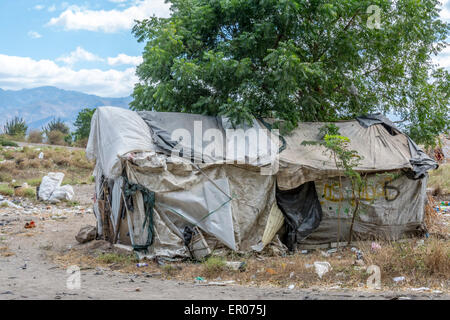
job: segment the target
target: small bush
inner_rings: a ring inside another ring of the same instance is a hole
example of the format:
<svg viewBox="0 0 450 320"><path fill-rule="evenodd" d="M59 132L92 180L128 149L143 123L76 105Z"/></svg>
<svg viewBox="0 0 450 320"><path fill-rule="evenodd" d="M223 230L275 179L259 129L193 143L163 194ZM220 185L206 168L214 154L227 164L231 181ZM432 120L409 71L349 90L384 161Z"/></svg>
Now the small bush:
<svg viewBox="0 0 450 320"><path fill-rule="evenodd" d="M83 138L85 139L76 140L75 142L75 146L81 148L86 148L88 143L88 138Z"/></svg>
<svg viewBox="0 0 450 320"><path fill-rule="evenodd" d="M18 117L15 117L15 118L9 121L7 121L4 127L4 132L8 135L13 136L18 138L22 138L25 137L28 127L23 119Z"/></svg>
<svg viewBox="0 0 450 320"><path fill-rule="evenodd" d="M0 137L0 146L3 146L18 147L18 144L12 141L8 140L7 140L4 138Z"/></svg>
<svg viewBox="0 0 450 320"><path fill-rule="evenodd" d="M33 188L24 188L20 187L22 188L17 188L14 193L16 195L14 196L23 197L32 198L36 198L36 190Z"/></svg>
<svg viewBox="0 0 450 320"><path fill-rule="evenodd" d="M220 273L226 269L226 263L223 258L219 257L214 257L213 255L203 262L203 270L206 276L208 277L216 275Z"/></svg>
<svg viewBox="0 0 450 320"><path fill-rule="evenodd" d="M59 131L51 131L47 133L47 142L52 145L65 145L66 143L64 139L65 138L65 134Z"/></svg>
<svg viewBox="0 0 450 320"><path fill-rule="evenodd" d="M35 129L36 130L31 130L28 136L28 142L33 143L42 143L44 138L43 135L44 134L40 131Z"/></svg>

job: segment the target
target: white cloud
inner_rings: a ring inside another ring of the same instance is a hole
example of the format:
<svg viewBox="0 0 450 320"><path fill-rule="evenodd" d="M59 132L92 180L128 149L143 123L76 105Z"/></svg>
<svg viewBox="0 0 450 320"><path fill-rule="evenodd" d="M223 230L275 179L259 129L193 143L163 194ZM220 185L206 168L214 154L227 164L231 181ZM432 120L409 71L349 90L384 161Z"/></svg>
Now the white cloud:
<svg viewBox="0 0 450 320"><path fill-rule="evenodd" d="M450 72L450 46L447 46L446 48L442 50L438 56L433 57L433 62L437 64L441 67L449 69Z"/></svg>
<svg viewBox="0 0 450 320"><path fill-rule="evenodd" d="M54 61L48 60L35 60L28 57L23 57L11 56L0 54L0 64L2 67L0 70L0 87L4 89L15 90L26 88L31 88L41 86L54 86L68 90L74 90L107 97L121 97L131 95L134 85L139 80L136 76L134 67L121 71L112 69L105 71L97 69L84 69L76 71L68 67L60 67Z"/></svg>
<svg viewBox="0 0 450 320"><path fill-rule="evenodd" d="M34 9L39 11L40 10L44 9L46 7L43 5L38 5L34 6Z"/></svg>
<svg viewBox="0 0 450 320"><path fill-rule="evenodd" d="M92 53L85 50L81 47L77 47L76 50L71 52L70 54L57 58L56 61L60 61L65 63L69 65L73 65L77 62L82 61L94 62L99 61L105 61L102 58Z"/></svg>
<svg viewBox="0 0 450 320"><path fill-rule="evenodd" d="M46 9L50 12L52 12L56 11L56 6L54 5L51 6L47 8L49 9Z"/></svg>
<svg viewBox="0 0 450 320"><path fill-rule="evenodd" d="M116 3L123 3L129 1L127 0L108 0L109 2Z"/></svg>
<svg viewBox="0 0 450 320"><path fill-rule="evenodd" d="M140 56L129 56L125 54L120 54L116 57L110 57L106 60L110 66L127 65L132 65L136 66L142 63L144 59Z"/></svg>
<svg viewBox="0 0 450 320"><path fill-rule="evenodd" d="M136 1L133 6L123 10L91 10L77 6L72 6L68 8L57 17L51 19L47 24L49 26L60 26L67 30L77 30L100 31L110 33L131 29L134 24L134 20L140 20L155 15L159 17L167 17L171 14L169 10L170 5L166 4L164 0L143 0L141 1Z"/></svg>
<svg viewBox="0 0 450 320"><path fill-rule="evenodd" d="M29 31L28 34L29 37L35 39L43 38L42 37L42 35L37 32L33 31Z"/></svg>
<svg viewBox="0 0 450 320"><path fill-rule="evenodd" d="M445 20L448 22L450 22L450 0L441 0L442 6L442 10L440 13L440 15L441 19Z"/></svg>

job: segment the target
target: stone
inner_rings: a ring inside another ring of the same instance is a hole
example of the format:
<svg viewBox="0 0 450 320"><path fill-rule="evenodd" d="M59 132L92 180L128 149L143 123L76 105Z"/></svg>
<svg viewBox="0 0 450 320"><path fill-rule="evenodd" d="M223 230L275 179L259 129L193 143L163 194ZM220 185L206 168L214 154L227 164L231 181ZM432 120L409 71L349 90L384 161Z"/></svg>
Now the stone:
<svg viewBox="0 0 450 320"><path fill-rule="evenodd" d="M79 232L75 237L78 242L83 244L93 240L96 238L97 231L96 227L90 226L86 226L82 228L81 228Z"/></svg>

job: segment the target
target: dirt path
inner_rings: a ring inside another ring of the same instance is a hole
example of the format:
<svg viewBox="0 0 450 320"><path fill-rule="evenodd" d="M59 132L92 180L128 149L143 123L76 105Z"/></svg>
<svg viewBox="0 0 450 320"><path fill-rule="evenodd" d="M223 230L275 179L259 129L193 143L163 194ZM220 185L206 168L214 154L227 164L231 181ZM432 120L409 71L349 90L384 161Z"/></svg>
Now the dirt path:
<svg viewBox="0 0 450 320"><path fill-rule="evenodd" d="M95 217L89 209L92 186L76 186L77 200L82 206L69 208L41 204L32 207L22 202L23 209L0 208L0 300L9 299L176 299L190 299L194 300L207 299L324 299L450 299L449 295L406 292L377 292L346 290L326 290L318 288L295 290L268 288L246 287L237 285L219 286L204 286L190 282L184 282L162 279L155 275L124 274L108 269L82 269L80 274L81 288L74 290L67 289L67 281L70 276L65 268L52 263L48 256L57 252L67 252L80 246L74 237L83 225L95 225ZM33 229L24 229L25 222L35 220L37 227Z"/></svg>

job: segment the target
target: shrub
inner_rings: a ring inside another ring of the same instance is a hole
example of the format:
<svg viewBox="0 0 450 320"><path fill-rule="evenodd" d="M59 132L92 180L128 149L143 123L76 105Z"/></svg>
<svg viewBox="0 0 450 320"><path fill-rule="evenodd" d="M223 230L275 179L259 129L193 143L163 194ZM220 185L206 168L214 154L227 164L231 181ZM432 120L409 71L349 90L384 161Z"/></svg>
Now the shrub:
<svg viewBox="0 0 450 320"><path fill-rule="evenodd" d="M77 140L76 139L75 146L81 148L86 148L88 143L88 138L85 138Z"/></svg>
<svg viewBox="0 0 450 320"><path fill-rule="evenodd" d="M64 142L65 135L63 132L59 131L51 131L47 133L47 141L49 144L56 145L65 145L65 140Z"/></svg>
<svg viewBox="0 0 450 320"><path fill-rule="evenodd" d="M203 270L206 276L213 276L218 274L226 269L226 263L223 258L219 257L216 257L212 256L207 259L207 260L203 262Z"/></svg>
<svg viewBox="0 0 450 320"><path fill-rule="evenodd" d="M20 197L35 198L36 196L36 190L33 188L24 188L20 187L22 188L17 188L14 193L16 197L17 196Z"/></svg>
<svg viewBox="0 0 450 320"><path fill-rule="evenodd" d="M15 117L15 118L9 121L7 121L4 127L4 133L11 136L21 138L25 137L28 127L23 119L18 117Z"/></svg>
<svg viewBox="0 0 450 320"><path fill-rule="evenodd" d="M28 142L33 143L42 143L43 141L43 134L41 131L34 129L36 130L31 130L28 136Z"/></svg>
<svg viewBox="0 0 450 320"><path fill-rule="evenodd" d="M0 137L0 146L3 146L18 147L18 144L10 140L5 139L4 137Z"/></svg>
<svg viewBox="0 0 450 320"><path fill-rule="evenodd" d="M69 134L69 128L59 117L58 119L54 119L50 122L43 128L43 131L46 133L47 137L49 133L53 131L57 131L61 132L65 136Z"/></svg>

